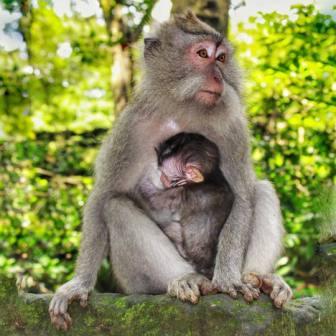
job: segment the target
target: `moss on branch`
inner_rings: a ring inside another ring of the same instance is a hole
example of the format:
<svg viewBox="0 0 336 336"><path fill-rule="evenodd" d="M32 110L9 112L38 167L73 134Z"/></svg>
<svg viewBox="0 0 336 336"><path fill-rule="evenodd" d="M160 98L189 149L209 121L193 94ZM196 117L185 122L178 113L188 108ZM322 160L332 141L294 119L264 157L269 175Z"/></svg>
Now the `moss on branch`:
<svg viewBox="0 0 336 336"><path fill-rule="evenodd" d="M90 298L88 307L84 309L74 302L70 307L70 311L73 321L72 329L65 334L78 336L85 335L182 335L220 335L224 336L235 335L269 335L273 336L282 335L331 335L332 330L335 326L334 312L327 309L320 310L321 300L317 298L306 298L293 301L284 312L275 308L267 297L263 296L257 301L249 305L242 300L233 300L225 295L215 295L203 297L197 305L191 305L177 301L164 295L128 295L104 293L93 293ZM48 313L48 305L52 295L32 294L26 293L18 296L14 282L6 279L0 279L0 336L23 335L45 336L64 335L65 333L56 330L50 323Z"/></svg>

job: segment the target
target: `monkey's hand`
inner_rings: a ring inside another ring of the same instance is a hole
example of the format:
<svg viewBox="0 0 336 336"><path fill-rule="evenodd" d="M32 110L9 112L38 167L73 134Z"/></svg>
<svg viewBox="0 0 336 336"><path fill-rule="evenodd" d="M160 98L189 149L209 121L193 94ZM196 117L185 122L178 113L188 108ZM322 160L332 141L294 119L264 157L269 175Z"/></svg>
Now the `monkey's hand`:
<svg viewBox="0 0 336 336"><path fill-rule="evenodd" d="M185 302L189 302L194 304L198 303L200 296L203 295L213 294L217 292L216 288L215 288L210 280L204 276L197 273L190 273L180 278L175 279L168 284L168 288L167 293L170 296L175 297Z"/></svg>
<svg viewBox="0 0 336 336"><path fill-rule="evenodd" d="M74 278L60 287L55 294L52 299L49 306L49 313L52 323L58 330L62 330L66 331L70 328L72 321L70 316L68 312L67 313L68 305L74 300L79 300L82 307L84 307L87 305L89 290L79 279Z"/></svg>
<svg viewBox="0 0 336 336"><path fill-rule="evenodd" d="M249 283L245 283L241 280L239 276L235 277L231 275L221 276L219 279L215 272L215 274L212 281L213 285L219 290L217 291L228 294L231 298L237 298L239 293L241 293L247 302L251 302L254 300L259 298L260 292L259 288L256 288Z"/></svg>
<svg viewBox="0 0 336 336"><path fill-rule="evenodd" d="M254 273L247 273L243 277L245 283L256 284L258 283L258 285L262 292L270 296L273 301L274 305L278 308L282 308L292 297L292 293L291 289L285 281L279 276L275 274L270 274L262 275Z"/></svg>

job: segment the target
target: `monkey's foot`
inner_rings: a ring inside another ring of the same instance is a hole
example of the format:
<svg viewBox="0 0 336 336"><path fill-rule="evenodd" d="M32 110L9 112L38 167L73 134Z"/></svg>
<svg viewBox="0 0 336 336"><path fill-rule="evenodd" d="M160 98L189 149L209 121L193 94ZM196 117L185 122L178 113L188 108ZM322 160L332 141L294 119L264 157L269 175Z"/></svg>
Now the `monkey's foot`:
<svg viewBox="0 0 336 336"><path fill-rule="evenodd" d="M248 273L243 275L243 282L251 285L256 288L259 288L273 300L274 304L277 308L283 308L284 304L286 304L292 297L292 293L291 289L285 281L279 276L275 274L270 274L262 275L255 273Z"/></svg>
<svg viewBox="0 0 336 336"><path fill-rule="evenodd" d="M69 304L74 300L79 300L82 307L85 307L87 304L89 291L76 281L72 280L60 287L53 297L50 303L49 308L49 313L52 324L59 330L67 331L71 327L72 321L70 316L67 311Z"/></svg>
<svg viewBox="0 0 336 336"><path fill-rule="evenodd" d="M256 287L249 283L245 283L240 281L231 281L219 282L215 280L213 280L215 284L219 291L227 294L232 298L236 299L238 297L238 293L242 294L245 301L247 302L251 302L254 300L258 299L260 295L260 290Z"/></svg>
<svg viewBox="0 0 336 336"><path fill-rule="evenodd" d="M213 294L217 292L216 288L214 286L211 281L204 276L197 273L191 273L179 278L175 279L168 284L168 288L167 293L170 296L175 297L185 302L189 302L194 304L198 303L200 296L203 295Z"/></svg>
<svg viewBox="0 0 336 336"><path fill-rule="evenodd" d="M259 289L262 287L262 283L261 276L256 273L252 272L251 273L247 273L243 274L242 279L243 283L248 284L257 289Z"/></svg>

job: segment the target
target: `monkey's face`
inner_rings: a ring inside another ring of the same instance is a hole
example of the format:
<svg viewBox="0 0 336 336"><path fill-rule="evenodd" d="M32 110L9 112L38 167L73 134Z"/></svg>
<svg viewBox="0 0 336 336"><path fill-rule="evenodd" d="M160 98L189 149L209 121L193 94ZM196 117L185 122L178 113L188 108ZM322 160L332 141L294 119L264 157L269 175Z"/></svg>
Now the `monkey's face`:
<svg viewBox="0 0 336 336"><path fill-rule="evenodd" d="M171 98L178 102L193 102L200 106L213 107L225 101L226 93L233 92L239 95L239 85L240 73L234 61L232 48L225 38L219 33L190 13L184 16L177 16L172 20L160 26L155 36L145 39L145 48L144 53L146 82L151 86L149 92Z"/></svg>
<svg viewBox="0 0 336 336"><path fill-rule="evenodd" d="M195 72L203 76L201 87L197 91L194 98L199 103L211 106L217 103L222 95L224 88L224 83L222 70L221 68L225 63L227 55L227 50L223 44L210 40L205 40L192 44L186 51L187 55L186 56L187 61L192 65Z"/></svg>

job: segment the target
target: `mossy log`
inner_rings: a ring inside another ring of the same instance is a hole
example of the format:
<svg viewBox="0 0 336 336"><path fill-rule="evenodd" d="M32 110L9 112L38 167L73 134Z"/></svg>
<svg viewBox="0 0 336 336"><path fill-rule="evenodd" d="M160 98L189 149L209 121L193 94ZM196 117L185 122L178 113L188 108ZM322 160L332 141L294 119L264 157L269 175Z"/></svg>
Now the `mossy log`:
<svg viewBox="0 0 336 336"><path fill-rule="evenodd" d="M234 300L225 295L210 295L202 298L197 305L193 305L180 302L165 295L128 295L104 293L93 293L90 297L88 308L81 308L76 302L69 307L73 322L72 328L67 332L57 331L50 323L48 312L48 305L52 295L24 293L18 296L14 281L0 279L0 335L6 336L17 335L39 336L70 335L78 336L101 335L194 335L220 335L224 336L235 335L241 336L248 335L332 335L330 332L336 321L324 318L320 311L321 300L317 298L306 298L292 301L284 311L274 308L268 297L263 296L257 301L251 304L247 304L241 299Z"/></svg>

